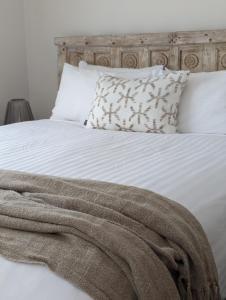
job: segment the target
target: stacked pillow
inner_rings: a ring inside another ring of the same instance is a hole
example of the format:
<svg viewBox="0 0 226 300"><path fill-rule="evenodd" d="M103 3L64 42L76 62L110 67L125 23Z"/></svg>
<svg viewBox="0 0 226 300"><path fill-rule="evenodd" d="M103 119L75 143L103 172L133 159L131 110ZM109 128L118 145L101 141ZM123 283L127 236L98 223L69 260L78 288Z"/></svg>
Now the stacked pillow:
<svg viewBox="0 0 226 300"><path fill-rule="evenodd" d="M105 67L97 67L90 68L87 64L87 69L84 64L80 68L67 64L64 65L61 81L57 97L54 109L53 108L51 119L58 120L65 120L76 121L83 125L85 120L87 120L92 104L95 98L96 86L98 80L102 73L107 71ZM123 78L140 78L148 76L152 77L159 76L163 75L163 66L157 66L148 68L140 69L134 69L108 68L108 71L115 76Z"/></svg>
<svg viewBox="0 0 226 300"><path fill-rule="evenodd" d="M142 68L138 69L128 68L114 68L102 66L95 65L91 65L87 63L84 61L80 61L79 65L79 69L80 71L85 70L99 71L98 75L99 74L101 74L105 73L114 75L120 77L131 79L147 77L155 77L162 76L165 72L165 67L162 65L158 65L150 67Z"/></svg>
<svg viewBox="0 0 226 300"><path fill-rule="evenodd" d="M85 62L81 62L78 68L65 63L61 82L55 105L51 119L76 121L83 125L84 121L88 119L87 128L101 128L113 130L142 131L153 133L172 133L176 132L185 133L209 133L226 134L226 71L211 72L191 74L188 81L188 72L178 71L163 70L163 66L157 66L141 69L110 68L106 67L89 65ZM112 111L117 110L115 117L109 118L110 107Z"/></svg>

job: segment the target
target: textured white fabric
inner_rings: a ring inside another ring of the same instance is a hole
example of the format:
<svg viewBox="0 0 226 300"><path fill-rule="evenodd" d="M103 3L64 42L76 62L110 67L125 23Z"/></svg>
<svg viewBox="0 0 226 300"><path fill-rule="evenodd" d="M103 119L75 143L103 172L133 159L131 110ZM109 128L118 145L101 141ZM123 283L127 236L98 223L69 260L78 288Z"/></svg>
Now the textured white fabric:
<svg viewBox="0 0 226 300"><path fill-rule="evenodd" d="M62 77L57 97L54 109L53 108L51 119L56 120L66 120L77 121L83 125L85 120L87 119L93 102L95 97L96 84L99 78L102 73L100 70L78 69L80 68L65 63L62 75ZM150 76L159 76L163 74L163 70L162 66L156 66L139 70L137 69L130 69L126 71L126 73L124 69L117 69L111 68L111 73L115 75L120 76L127 78L132 78Z"/></svg>
<svg viewBox="0 0 226 300"><path fill-rule="evenodd" d="M148 77L140 79L124 79L108 75L101 76L97 83L95 99L90 113L88 119L87 128L94 128L99 129L141 132L152 133L175 133L177 128L177 124L178 108L181 94L186 84L189 72L179 71L174 73L170 73L160 77L152 78Z"/></svg>
<svg viewBox="0 0 226 300"><path fill-rule="evenodd" d="M37 265L21 264L11 262L5 259L0 256L0 299L3 300L92 300L92 298L84 292L78 288L76 288L66 281L57 276L52 272L42 266Z"/></svg>
<svg viewBox="0 0 226 300"><path fill-rule="evenodd" d="M164 66L162 65L158 65L150 67L142 68L138 69L126 68L114 68L102 66L94 65L89 64L84 61L80 61L79 64L79 70L91 70L98 71L104 73L109 73L115 76L126 78L130 79L147 77L149 76L156 77L165 73L164 70Z"/></svg>
<svg viewBox="0 0 226 300"><path fill-rule="evenodd" d="M88 70L88 71L79 72L78 68L68 64L65 64L63 70L62 77L54 109L53 108L51 119L62 120L70 120L79 121L82 125L87 118L91 105L95 91L96 86L96 82L98 75L95 74L94 80L93 77L93 72Z"/></svg>
<svg viewBox="0 0 226 300"><path fill-rule="evenodd" d="M226 71L198 73L191 74L187 85L181 98L179 109L179 118L178 131L182 133L221 133L226 134Z"/></svg>
<svg viewBox="0 0 226 300"><path fill-rule="evenodd" d="M213 250L220 277L223 294L226 298L226 206L226 135L204 135L181 134L167 135L97 130L85 129L73 122L43 120L0 127L0 169L16 170L40 174L54 175L71 178L83 178L101 180L135 186L148 189L168 197L180 203L189 209L200 221L208 237ZM9 300L63 300L89 300L88 296L62 279L59 278L44 267L24 265L9 262L0 257L0 299Z"/></svg>

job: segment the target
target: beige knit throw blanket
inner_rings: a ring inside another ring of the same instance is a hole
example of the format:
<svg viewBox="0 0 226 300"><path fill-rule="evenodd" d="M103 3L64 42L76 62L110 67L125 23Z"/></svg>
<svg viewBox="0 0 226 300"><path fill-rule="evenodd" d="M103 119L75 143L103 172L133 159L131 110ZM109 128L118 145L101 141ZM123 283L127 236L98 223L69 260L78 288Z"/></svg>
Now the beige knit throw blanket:
<svg viewBox="0 0 226 300"><path fill-rule="evenodd" d="M219 293L217 273L211 250L205 235L199 223L183 206L152 192L136 188L108 183L84 180L69 180L44 176L39 176L13 172L0 171L0 254L11 261L42 264L47 265L52 271L74 284L80 287L96 300L139 300L219 299Z"/></svg>

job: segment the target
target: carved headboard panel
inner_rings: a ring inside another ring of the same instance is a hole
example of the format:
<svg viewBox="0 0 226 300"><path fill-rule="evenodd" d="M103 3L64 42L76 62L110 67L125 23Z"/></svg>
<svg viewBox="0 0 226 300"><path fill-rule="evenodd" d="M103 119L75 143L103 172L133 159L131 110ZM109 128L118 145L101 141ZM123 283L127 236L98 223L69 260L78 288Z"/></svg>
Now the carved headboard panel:
<svg viewBox="0 0 226 300"><path fill-rule="evenodd" d="M64 62L67 62L71 64L78 65L79 61L84 60L91 64L101 65L115 67L124 67L139 68L146 67L158 64L164 64L169 68L174 70L183 69L188 69L192 72L209 71L213 71L226 69L226 30L217 30L215 31L197 31L185 32L163 33L154 33L119 36L83 36L56 38L55 43L58 47L58 75L60 80Z"/></svg>

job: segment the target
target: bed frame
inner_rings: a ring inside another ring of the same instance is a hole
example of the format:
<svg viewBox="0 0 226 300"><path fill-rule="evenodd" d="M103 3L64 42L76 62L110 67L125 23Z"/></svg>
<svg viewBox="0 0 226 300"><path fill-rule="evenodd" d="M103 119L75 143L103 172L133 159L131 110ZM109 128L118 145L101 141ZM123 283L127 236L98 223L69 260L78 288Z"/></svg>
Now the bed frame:
<svg viewBox="0 0 226 300"><path fill-rule="evenodd" d="M209 71L223 70L226 69L226 30L218 30L214 31L196 31L184 32L162 33L153 33L118 36L81 36L56 38L55 43L58 48L58 76L60 80L64 62L67 62L74 65L78 65L79 61L84 60L91 64L114 67L141 68L159 64L164 64L169 68L174 70L183 69L188 69L192 72Z"/></svg>

